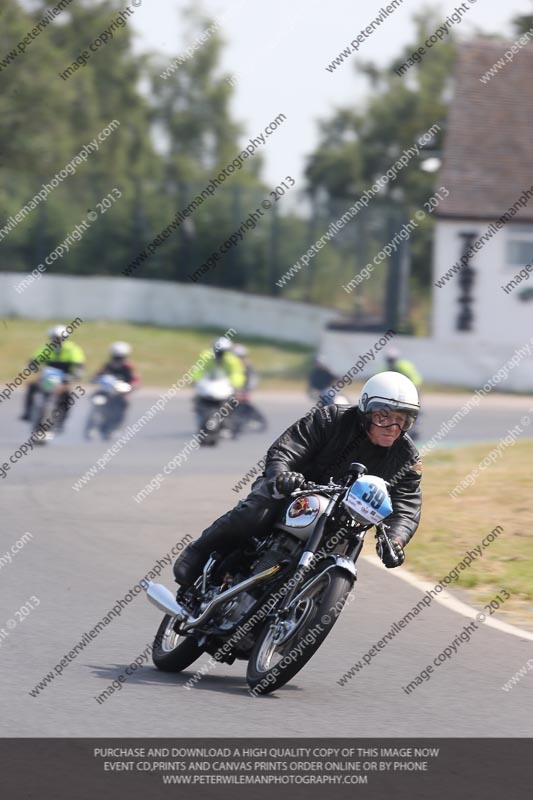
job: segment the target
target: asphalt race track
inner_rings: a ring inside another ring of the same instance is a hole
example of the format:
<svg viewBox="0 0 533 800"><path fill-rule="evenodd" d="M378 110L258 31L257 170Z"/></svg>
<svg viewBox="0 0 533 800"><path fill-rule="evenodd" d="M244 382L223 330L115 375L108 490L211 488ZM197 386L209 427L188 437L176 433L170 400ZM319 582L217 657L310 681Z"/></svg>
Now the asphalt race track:
<svg viewBox="0 0 533 800"><path fill-rule="evenodd" d="M420 599L420 591L366 561L360 561L355 599L343 613L331 636L303 671L286 687L267 698L252 698L246 690L244 662L217 666L190 690L183 686L207 657L180 675L162 674L147 662L101 705L94 699L148 647L162 615L140 594L58 675L34 698L28 693L129 590L187 533L193 536L240 498L231 488L261 458L269 442L310 406L302 394L259 395L258 404L268 414L271 429L265 434L250 434L238 442L223 441L217 449L199 449L141 504L131 498L185 446L195 429L188 396L173 401L147 425L88 484L76 493L71 486L114 442L83 442L81 432L88 407L87 398L75 405L63 437L19 460L2 480L3 515L1 555L28 530L34 537L0 571L0 633L2 735L21 736L491 736L512 737L533 735L529 676L507 693L500 688L531 656L531 642L484 626L421 686L408 695L402 689L450 643L469 621L435 603L422 613L344 687L336 681ZM532 405L528 399L490 396L454 430L454 441L496 441L506 433ZM20 396L0 405L0 442L4 462L29 435L28 425L15 420L20 412ZM423 442L468 399L468 395L425 395ZM132 423L156 400L156 392L140 392L132 401L128 422ZM165 567L161 580L172 589L171 567ZM25 616L17 612L28 603L32 610Z"/></svg>

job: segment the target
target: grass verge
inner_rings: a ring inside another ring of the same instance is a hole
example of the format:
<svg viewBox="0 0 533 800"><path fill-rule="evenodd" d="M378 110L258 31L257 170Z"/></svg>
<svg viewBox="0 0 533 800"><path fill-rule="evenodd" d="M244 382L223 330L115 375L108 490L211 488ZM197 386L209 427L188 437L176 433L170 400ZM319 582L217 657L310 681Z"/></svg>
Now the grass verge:
<svg viewBox="0 0 533 800"><path fill-rule="evenodd" d="M460 562L467 550L473 550L496 526L501 525L504 530L482 553L469 568L460 572L458 580L450 584L450 588L457 587L465 591L465 600L480 605L488 602L503 588L512 594L497 616L533 630L533 510L531 506L531 464L533 457L533 441L522 440L503 451L500 459L482 472L475 483L455 499L448 494L492 449L488 443L432 453L424 461L422 523L408 550L406 566L425 578L437 582Z"/></svg>
<svg viewBox="0 0 533 800"><path fill-rule="evenodd" d="M140 375L143 386L165 387L173 383L195 363L201 351L224 332L219 329L167 328L118 322L86 321L72 334L72 339L83 348L87 359L86 378L92 375L105 361L110 343L117 340L129 341L133 348L132 359ZM312 349L303 346L252 337L239 337L238 342L249 347L252 362L259 371L261 377L260 388L301 388L308 374L312 357ZM2 333L2 358L0 364L0 382L12 381L27 364L34 352L47 341L46 333L49 327L58 321L29 320L16 318L0 320L0 329ZM65 325L72 320L64 320Z"/></svg>

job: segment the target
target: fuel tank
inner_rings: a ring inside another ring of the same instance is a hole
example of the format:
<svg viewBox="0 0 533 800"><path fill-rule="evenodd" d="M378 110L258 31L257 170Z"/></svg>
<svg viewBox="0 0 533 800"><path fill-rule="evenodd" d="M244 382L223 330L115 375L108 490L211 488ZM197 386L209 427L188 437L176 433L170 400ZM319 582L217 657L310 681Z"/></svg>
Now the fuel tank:
<svg viewBox="0 0 533 800"><path fill-rule="evenodd" d="M287 508L283 516L275 524L275 529L282 530L294 536L303 541L305 541L310 537L314 530L318 520L327 507L329 502L329 498L317 493L296 498Z"/></svg>

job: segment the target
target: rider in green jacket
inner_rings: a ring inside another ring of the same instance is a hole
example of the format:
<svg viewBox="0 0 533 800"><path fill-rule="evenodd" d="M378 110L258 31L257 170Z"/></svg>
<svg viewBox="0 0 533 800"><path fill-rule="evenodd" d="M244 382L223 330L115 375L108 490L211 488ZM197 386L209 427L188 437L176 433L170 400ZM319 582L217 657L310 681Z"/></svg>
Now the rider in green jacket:
<svg viewBox="0 0 533 800"><path fill-rule="evenodd" d="M222 336L213 343L212 347L203 351L200 355L199 360L203 365L195 365L190 372L193 381L195 382L203 377L219 370L224 372L232 386L237 391L243 389L247 381L246 369L241 358L233 352L231 342L228 337Z"/></svg>
<svg viewBox="0 0 533 800"><path fill-rule="evenodd" d="M50 342L36 351L29 363L32 367L38 366L42 367L47 366L63 370L67 374L63 390L64 420L71 405L68 401L71 395L68 389L68 377L78 377L82 374L85 361L85 356L83 350L73 342L67 339L68 333L66 328L61 325L54 325L48 332ZM34 396L38 385L38 379L28 384L25 397L23 414L20 419L30 422Z"/></svg>

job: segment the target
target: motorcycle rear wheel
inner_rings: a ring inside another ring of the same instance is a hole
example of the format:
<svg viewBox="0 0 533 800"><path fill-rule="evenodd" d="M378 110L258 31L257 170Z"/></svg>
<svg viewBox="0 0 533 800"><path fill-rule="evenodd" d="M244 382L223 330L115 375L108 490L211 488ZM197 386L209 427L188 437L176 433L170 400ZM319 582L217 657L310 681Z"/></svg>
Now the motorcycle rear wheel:
<svg viewBox="0 0 533 800"><path fill-rule="evenodd" d="M258 636L249 659L247 671L247 682L253 695L267 694L283 686L297 674L312 657L332 630L354 582L354 577L339 567L324 573L323 579L311 586L316 574L305 583L302 589L300 598L288 620L289 635L280 635L280 629L272 621L265 626Z"/></svg>
<svg viewBox="0 0 533 800"><path fill-rule="evenodd" d="M203 654L204 648L200 647L193 638L178 635L174 629L176 618L170 615L165 615L157 632L153 643L152 658L154 664L159 670L167 672L179 672L187 668Z"/></svg>

